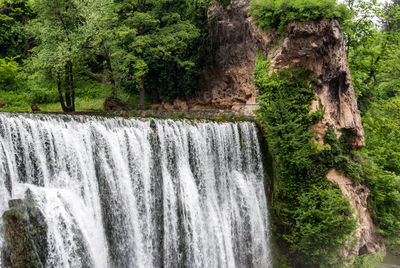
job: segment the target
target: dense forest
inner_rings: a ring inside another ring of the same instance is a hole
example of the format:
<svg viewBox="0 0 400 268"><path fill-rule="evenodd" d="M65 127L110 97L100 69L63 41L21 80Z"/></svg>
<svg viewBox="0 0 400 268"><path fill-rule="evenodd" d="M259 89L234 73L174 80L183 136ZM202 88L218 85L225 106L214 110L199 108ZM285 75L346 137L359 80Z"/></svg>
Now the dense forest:
<svg viewBox="0 0 400 268"><path fill-rule="evenodd" d="M1 1L1 42L0 46L1 62L1 108L8 110L23 110L32 105L38 105L45 110L58 110L60 105L54 105L59 102L63 111L101 109L105 98L111 96L126 100L131 107L145 109L146 103L190 95L196 89L197 79L208 59L207 30L206 1L159 1L155 0L121 1L92 0L88 1L7 1Z"/></svg>
<svg viewBox="0 0 400 268"><path fill-rule="evenodd" d="M349 144L346 133L338 140L332 128L328 131L323 149L310 143L313 133L308 128L323 116L322 112L309 113L314 94L311 75L306 70L280 71L269 76L269 62L260 54L254 75L261 108L257 115L266 131L270 149L279 163L278 173L281 180L273 205L273 218L279 219L274 231L287 249L290 264L336 265L338 253L356 226L348 202L325 178L327 171L334 166L356 181L370 188L369 209L389 249L400 255L400 0L392 0L382 3L372 0L345 0L338 3L334 0L252 0L250 10L258 25L265 31L275 29L283 36L289 23L295 20L303 22L326 18L338 20L344 33L347 57L366 134L366 145L361 151L354 151ZM102 109L106 98L120 98L132 109L144 109L162 100L185 99L196 92L200 75L213 63L213 46L210 42L209 28L217 18L207 19L207 9L213 1L205 0L0 0L0 111L28 111L34 104L44 111L86 111ZM355 261L363 268L368 260L360 259ZM228 8L231 2L223 0L221 4Z"/></svg>

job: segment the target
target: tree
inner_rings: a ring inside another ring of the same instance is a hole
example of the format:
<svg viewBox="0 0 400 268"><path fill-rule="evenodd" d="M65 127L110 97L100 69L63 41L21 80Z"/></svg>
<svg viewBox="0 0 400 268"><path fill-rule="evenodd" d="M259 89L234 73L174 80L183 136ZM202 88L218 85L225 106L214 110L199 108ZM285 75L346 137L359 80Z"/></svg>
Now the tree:
<svg viewBox="0 0 400 268"><path fill-rule="evenodd" d="M374 1L352 1L347 2L356 3L354 10L358 14L353 21L349 21L349 26L346 31L347 49L352 76L358 98L358 102L362 112L363 123L366 134L366 146L361 153L365 159L364 170L365 182L371 191L371 195L369 199L369 206L376 212L372 214L379 224L380 232L385 238L389 249L399 253L396 249L400 243L400 234L399 229L400 215L399 211L400 203L400 145L399 121L400 107L399 103L400 89L400 64L398 60L400 56L400 41L399 22L400 15L399 0L394 0L389 4L381 6Z"/></svg>
<svg viewBox="0 0 400 268"><path fill-rule="evenodd" d="M75 111L75 81L85 75L86 62L93 49L93 38L98 32L98 26L97 22L102 13L101 7L105 6L110 1L91 0L87 1L71 0L58 0L54 1L46 0L38 0L34 2L33 7L37 14L37 18L33 21L30 27L32 32L40 44L33 49L33 57L29 60L28 65L33 77L42 76L46 79L51 87L56 87L58 92L60 104L64 112L71 112Z"/></svg>
<svg viewBox="0 0 400 268"><path fill-rule="evenodd" d="M125 88L128 90L134 88L140 91L140 108L144 109L145 93L151 94L155 103L159 98L168 99L179 97L185 97L193 92L193 89L197 87L197 81L203 65L202 47L207 29L206 18L206 11L207 5L206 1L190 0L167 1L145 0L138 1L122 1L118 3L118 12L121 23L117 31L121 37L120 42L120 47L124 52L127 58L123 63L123 68L126 74Z"/></svg>
<svg viewBox="0 0 400 268"><path fill-rule="evenodd" d="M395 6L387 6L383 8L375 0L369 1L348 0L347 2L351 10L358 15L352 20L345 22L346 50L360 109L363 113L367 111L374 98L393 96L398 89L397 85L399 84L400 78L398 57L400 52L400 37L398 29L386 25L397 25L399 11ZM382 21L381 25L377 24L377 17Z"/></svg>
<svg viewBox="0 0 400 268"><path fill-rule="evenodd" d="M4 0L0 2L0 55L3 57L15 57L20 56L27 57L33 45L33 40L29 37L25 25L35 16L28 0Z"/></svg>

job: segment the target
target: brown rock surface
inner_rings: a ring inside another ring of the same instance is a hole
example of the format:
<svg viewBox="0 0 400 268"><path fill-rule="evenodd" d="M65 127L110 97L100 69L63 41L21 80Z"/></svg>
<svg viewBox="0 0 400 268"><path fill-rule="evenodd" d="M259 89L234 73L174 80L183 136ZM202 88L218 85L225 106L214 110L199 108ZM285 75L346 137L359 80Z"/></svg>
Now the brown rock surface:
<svg viewBox="0 0 400 268"><path fill-rule="evenodd" d="M257 56L257 50L268 51L276 38L276 35L272 33L262 33L254 23L252 18L248 14L249 0L231 0L232 7L224 8L218 1L209 8L208 15L209 18L217 17L220 19L212 24L210 28L213 43L217 47L215 57L215 64L213 68L207 71L200 81L200 85L201 89L193 103L197 102L206 105L211 105L216 108L225 109L230 109L233 105L256 104L256 93L253 81L253 73L255 69L255 64Z"/></svg>
<svg viewBox="0 0 400 268"><path fill-rule="evenodd" d="M349 198L350 203L354 210L354 216L357 220L358 226L353 236L355 238L351 241L349 241L350 248L346 250L342 250L342 255L346 258L354 256L376 253L382 249L385 249L384 243L381 237L377 234L375 226L368 210L368 204L367 202L370 192L368 188L362 185L353 182L343 174L333 169L328 173L327 177L330 181L338 185L345 197Z"/></svg>
<svg viewBox="0 0 400 268"><path fill-rule="evenodd" d="M249 0L231 0L232 7L224 8L218 1L209 8L208 15L209 19L217 17L220 19L210 26L212 40L216 47L215 66L206 72L202 78L200 84L201 89L195 98L189 101L189 108L196 104L207 105L221 109L231 109L240 105L256 103L256 90L253 83L253 74L258 51L262 52L271 59L271 69L284 68L290 65L297 67L301 66L314 72L318 80L318 85L316 89L316 100L313 105L314 109L318 107L320 102L326 111L324 120L314 128L319 132L324 134L328 125L333 125L338 129L351 129L355 131L354 148L364 147L364 134L345 53L344 40L337 21L333 20L323 20L319 22L299 23L291 23L283 42L279 42L280 38L273 30L268 33L261 31L248 14Z"/></svg>
<svg viewBox="0 0 400 268"><path fill-rule="evenodd" d="M129 112L130 110L130 108L118 98L110 97L106 99L104 103L104 107L105 111L109 112L122 111Z"/></svg>
<svg viewBox="0 0 400 268"><path fill-rule="evenodd" d="M288 34L278 48L271 53L271 69L283 68L291 66L293 68L303 67L314 72L317 79L316 98L313 104L313 109L316 110L320 102L325 110L325 118L315 127L321 129L327 129L328 125L333 125L337 129L350 129L354 130L355 136L353 145L357 148L364 147L364 132L347 61L345 53L344 40L337 21L325 19L319 22L300 23L296 22L289 25L288 30Z"/></svg>

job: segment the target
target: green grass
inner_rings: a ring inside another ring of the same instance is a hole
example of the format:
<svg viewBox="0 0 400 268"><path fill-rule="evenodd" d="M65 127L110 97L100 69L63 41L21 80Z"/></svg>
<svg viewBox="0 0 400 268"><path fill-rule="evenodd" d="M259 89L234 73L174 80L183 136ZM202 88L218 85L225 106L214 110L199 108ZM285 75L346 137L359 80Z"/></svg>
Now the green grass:
<svg viewBox="0 0 400 268"><path fill-rule="evenodd" d="M56 89L51 90L37 89L32 90L24 90L10 91L0 90L0 111L17 112L24 112L31 111L31 105L36 105L44 112L62 112L62 108L58 100ZM108 85L100 84L96 82L89 81L85 81L78 84L76 90L76 96L75 103L77 112L81 112L100 111L104 110L104 102L107 97L111 95L111 87ZM117 97L124 101L132 110L136 110L139 106L139 96L120 91L117 92ZM47 98L43 98L44 94Z"/></svg>
<svg viewBox="0 0 400 268"><path fill-rule="evenodd" d="M13 98L12 94L8 94L11 98L5 99L1 98L0 105L1 106L0 111L17 112L22 112L31 111L31 103L18 97L18 94L15 95L15 98ZM106 97L94 98L78 97L75 101L76 107L76 111L96 111L105 109L103 105ZM54 103L45 103L36 105L43 111L46 112L62 112L61 104L58 102ZM0 91L0 98L3 92Z"/></svg>

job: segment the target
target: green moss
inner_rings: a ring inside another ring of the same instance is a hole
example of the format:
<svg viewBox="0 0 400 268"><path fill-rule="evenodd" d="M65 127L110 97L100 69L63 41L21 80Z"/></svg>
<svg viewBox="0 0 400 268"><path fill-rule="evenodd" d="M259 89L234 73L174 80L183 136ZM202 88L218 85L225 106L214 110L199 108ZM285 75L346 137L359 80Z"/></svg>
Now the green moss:
<svg viewBox="0 0 400 268"><path fill-rule="evenodd" d="M43 267L46 261L47 255L47 227L45 223L44 218L40 211L36 208L30 205L29 200L25 201L21 200L13 200L14 204L18 204L3 214L4 227L5 231L6 245L3 251L2 257L5 263L13 267L19 267L36 268Z"/></svg>
<svg viewBox="0 0 400 268"><path fill-rule="evenodd" d="M259 98L260 110L256 113L265 131L270 151L274 155L277 162L277 180L273 186L272 193L273 197L272 210L274 229L284 248L286 248L290 263L294 266L303 265L334 265L340 263L339 250L344 247L346 240L356 228L356 221L352 215L352 209L348 199L344 198L339 188L328 181L326 175L330 169L335 168L350 173L352 160L350 154L349 140L346 133L338 140L333 128L329 128L323 148L318 148L312 140L314 134L309 128L324 117L324 112L321 108L314 113L310 113L312 103L315 99L313 75L309 72L301 69L297 70L279 70L269 76L269 63L261 55L257 61L255 75L255 84L260 93Z"/></svg>

